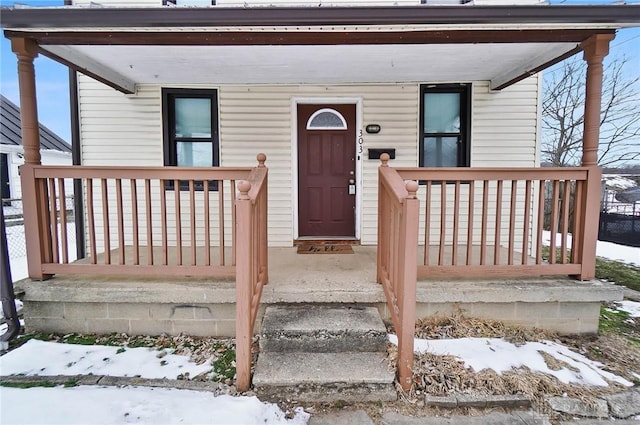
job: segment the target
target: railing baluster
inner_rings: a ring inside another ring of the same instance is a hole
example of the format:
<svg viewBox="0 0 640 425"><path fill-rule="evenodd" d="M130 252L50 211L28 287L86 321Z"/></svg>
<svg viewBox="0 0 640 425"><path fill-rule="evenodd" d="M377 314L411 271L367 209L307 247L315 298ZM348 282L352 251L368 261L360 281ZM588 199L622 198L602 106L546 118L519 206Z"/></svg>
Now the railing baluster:
<svg viewBox="0 0 640 425"><path fill-rule="evenodd" d="M550 228L550 247L549 260L550 264L556 264L556 236L558 229L558 215L559 193L559 180L554 180L553 183L552 196Z"/></svg>
<svg viewBox="0 0 640 425"><path fill-rule="evenodd" d="M452 252L452 265L457 265L458 247L459 216L460 214L460 181L456 179L455 183L454 202L454 224L453 229Z"/></svg>
<svg viewBox="0 0 640 425"><path fill-rule="evenodd" d="M210 231L211 233L210 224L210 203L209 184L209 180L204 180L203 183L204 188L203 189L204 193L203 194L204 223L205 265L210 267L211 263L211 244ZM224 265L222 262L220 265Z"/></svg>
<svg viewBox="0 0 640 425"><path fill-rule="evenodd" d="M468 216L467 241L467 246L466 265L471 265L473 260L473 231L475 204L475 181L470 181L469 184Z"/></svg>
<svg viewBox="0 0 640 425"><path fill-rule="evenodd" d="M503 185L504 181L500 179L501 180L497 180L496 206L495 223L494 253L494 264L496 265L500 264L501 235L502 202L503 189Z"/></svg>
<svg viewBox="0 0 640 425"><path fill-rule="evenodd" d="M191 231L190 235L191 243L191 265L195 266L197 262L196 259L196 250L197 246L196 241L196 232L195 209L195 191L194 180L189 180L189 189L190 211L190 225Z"/></svg>
<svg viewBox="0 0 640 425"><path fill-rule="evenodd" d="M167 212L166 189L166 183L164 179L160 179L160 204L161 224L162 262L163 265L168 265L168 235Z"/></svg>
<svg viewBox="0 0 640 425"><path fill-rule="evenodd" d="M486 261L487 235L488 209L488 203L489 181L484 179L483 184L482 207L482 220L481 235L480 258L480 265L484 265Z"/></svg>
<svg viewBox="0 0 640 425"><path fill-rule="evenodd" d="M569 225L570 197L570 186L571 182L566 179L563 183L563 190L562 211L561 209L562 217L562 225L561 248L561 263L566 265L567 261L567 238Z"/></svg>
<svg viewBox="0 0 640 425"><path fill-rule="evenodd" d="M528 250L529 244L530 221L531 219L531 199L532 195L531 191L532 187L532 181L527 178L525 187L524 222L524 229L522 251L522 265L528 265L529 248Z"/></svg>
<svg viewBox="0 0 640 425"><path fill-rule="evenodd" d="M510 210L509 233L508 260L509 265L514 265L515 235L515 216L517 204L517 190L518 180L511 180L511 195Z"/></svg>
<svg viewBox="0 0 640 425"><path fill-rule="evenodd" d="M125 264L125 251L124 228L124 214L123 210L122 189L122 180L118 178L116 181L116 195L117 209L118 231L119 260L119 264Z"/></svg>
<svg viewBox="0 0 640 425"><path fill-rule="evenodd" d="M218 186L218 199L219 231L219 257L220 265L225 265L225 220L224 215L225 211L224 192L224 187L223 182L224 181L220 180L217 182Z"/></svg>
<svg viewBox="0 0 640 425"><path fill-rule="evenodd" d="M232 223L232 238L231 242L232 250L232 265L235 266L236 264L236 181L231 179L230 184L231 207Z"/></svg>
<svg viewBox="0 0 640 425"><path fill-rule="evenodd" d="M431 209L432 187L432 183L429 179L426 184L425 205L425 231L424 254L424 265L430 265L430 243L431 221Z"/></svg>
<svg viewBox="0 0 640 425"><path fill-rule="evenodd" d="M147 261L148 265L154 265L153 240L153 227L152 212L151 189L151 184L150 179L145 179L145 193L146 215L147 239L147 253L148 259Z"/></svg>
<svg viewBox="0 0 640 425"><path fill-rule="evenodd" d="M438 265L444 265L444 260L446 237L446 203L447 181L441 181L440 189L441 191L441 203L440 210L441 208L440 227L439 252Z"/></svg>
<svg viewBox="0 0 640 425"><path fill-rule="evenodd" d="M64 178L58 178L58 185L60 202L61 206L60 219L61 225L60 223L61 232L60 230L61 241L62 261L63 265L68 263L68 250L67 227L67 221L66 198L66 194L64 182Z"/></svg>
<svg viewBox="0 0 640 425"><path fill-rule="evenodd" d="M177 265L183 265L182 256L182 240L181 217L181 207L180 184L180 180L174 180L174 189L175 211L176 240L176 253Z"/></svg>
<svg viewBox="0 0 640 425"><path fill-rule="evenodd" d="M582 222L584 218L583 213L580 208L583 203L583 190L585 181L575 181L575 196L573 204L574 218L574 224L573 228L572 239L571 262L574 263L582 263L579 250L575 248L582 246L581 241L581 236Z"/></svg>
<svg viewBox="0 0 640 425"><path fill-rule="evenodd" d="M546 185L546 180L539 180L539 188L538 211L537 215L538 217L537 229L536 252L536 264L542 264L543 229L544 225L545 207L546 193L545 195Z"/></svg>
<svg viewBox="0 0 640 425"><path fill-rule="evenodd" d="M93 179L89 177L86 181L87 189L87 206L88 226L90 245L90 258L91 264L97 264L97 253L95 227L94 199L93 192Z"/></svg>
<svg viewBox="0 0 640 425"><path fill-rule="evenodd" d="M49 200L49 215L51 238L52 261L55 263L59 263L58 236L57 203L55 183L55 179L52 178L48 179L48 186L49 192L48 196Z"/></svg>
<svg viewBox="0 0 640 425"><path fill-rule="evenodd" d="M137 194L137 184L136 179L130 179L131 192L132 212L132 221L133 243L133 265L140 265L140 256L139 229L138 201Z"/></svg>
<svg viewBox="0 0 640 425"><path fill-rule="evenodd" d="M108 198L107 179L102 177L101 182L102 208L103 212L103 230L104 246L105 250L104 255L105 264L111 264L111 256L110 237L109 214L109 205Z"/></svg>

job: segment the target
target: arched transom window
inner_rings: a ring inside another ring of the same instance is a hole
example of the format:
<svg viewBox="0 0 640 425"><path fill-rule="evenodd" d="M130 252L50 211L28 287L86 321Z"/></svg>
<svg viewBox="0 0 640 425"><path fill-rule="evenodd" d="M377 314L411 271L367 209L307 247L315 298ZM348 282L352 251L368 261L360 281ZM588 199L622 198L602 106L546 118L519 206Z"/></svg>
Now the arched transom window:
<svg viewBox="0 0 640 425"><path fill-rule="evenodd" d="M328 108L323 108L313 113L309 119L306 126L306 130L347 130L347 124L345 118L336 110Z"/></svg>

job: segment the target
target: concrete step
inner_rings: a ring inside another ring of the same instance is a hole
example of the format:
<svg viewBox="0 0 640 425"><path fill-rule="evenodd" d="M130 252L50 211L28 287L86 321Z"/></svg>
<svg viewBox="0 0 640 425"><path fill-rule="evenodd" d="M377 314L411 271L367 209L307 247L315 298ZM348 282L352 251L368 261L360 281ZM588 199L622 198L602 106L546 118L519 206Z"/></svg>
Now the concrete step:
<svg viewBox="0 0 640 425"><path fill-rule="evenodd" d="M262 328L260 341L261 351L280 352L366 352L386 351L387 341L387 332L377 309L371 306L351 305L336 306L317 304L304 304L302 305L277 305L267 307L262 324Z"/></svg>
<svg viewBox="0 0 640 425"><path fill-rule="evenodd" d="M315 402L334 402L340 400L347 402L368 401L395 401L397 396L394 384L395 372L389 364L386 353L356 352L357 353L260 352L253 378L254 391L262 398L273 400L285 398L293 400Z"/></svg>

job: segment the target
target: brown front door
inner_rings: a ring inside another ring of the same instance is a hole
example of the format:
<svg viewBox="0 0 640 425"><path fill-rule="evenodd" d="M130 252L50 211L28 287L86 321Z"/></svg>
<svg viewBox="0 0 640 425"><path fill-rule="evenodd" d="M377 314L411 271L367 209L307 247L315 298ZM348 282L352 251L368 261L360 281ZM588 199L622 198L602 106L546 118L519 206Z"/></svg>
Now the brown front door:
<svg viewBox="0 0 640 425"><path fill-rule="evenodd" d="M298 106L298 198L299 236L325 238L355 236L355 197L356 107L351 104L327 105L302 105Z"/></svg>

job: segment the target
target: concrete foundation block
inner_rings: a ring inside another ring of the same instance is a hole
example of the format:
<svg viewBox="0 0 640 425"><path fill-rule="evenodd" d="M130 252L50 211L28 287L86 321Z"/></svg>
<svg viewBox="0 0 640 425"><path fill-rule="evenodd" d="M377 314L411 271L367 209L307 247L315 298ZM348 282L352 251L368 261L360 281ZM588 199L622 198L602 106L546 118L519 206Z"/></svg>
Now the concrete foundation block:
<svg viewBox="0 0 640 425"><path fill-rule="evenodd" d="M193 336L200 336L204 337L209 336L221 336L217 334L217 324L215 320L177 320L173 321L172 320L173 326L172 334L184 333Z"/></svg>
<svg viewBox="0 0 640 425"><path fill-rule="evenodd" d="M108 318L108 314L107 303L99 302L82 302L78 303L70 302L64 302L64 316L66 319L83 318Z"/></svg>
<svg viewBox="0 0 640 425"><path fill-rule="evenodd" d="M107 303L108 317L111 319L135 319L137 320L150 318L150 308L148 304L134 303Z"/></svg>
<svg viewBox="0 0 640 425"><path fill-rule="evenodd" d="M44 302L39 302L25 301L23 309L24 313L30 317L35 318L60 318L60 319L64 317L64 306L62 303Z"/></svg>
<svg viewBox="0 0 640 425"><path fill-rule="evenodd" d="M130 321L127 319L87 319L86 324L87 331L90 333L100 334L119 333L130 333Z"/></svg>
<svg viewBox="0 0 640 425"><path fill-rule="evenodd" d="M144 320L130 320L130 333L133 335L145 335L156 336L162 334L173 334L173 325L172 321L168 320L159 320L148 319Z"/></svg>
<svg viewBox="0 0 640 425"><path fill-rule="evenodd" d="M236 331L236 320L218 320L214 323L216 323L216 331L215 336L224 337L235 337Z"/></svg>

